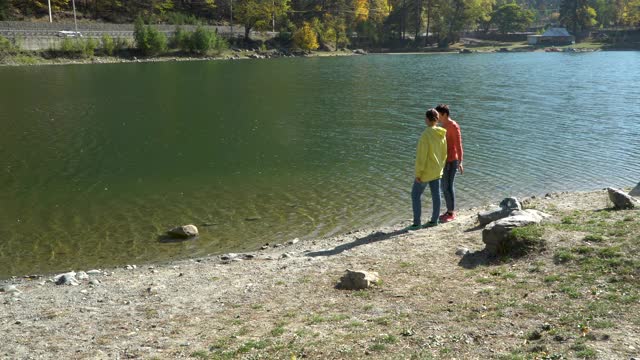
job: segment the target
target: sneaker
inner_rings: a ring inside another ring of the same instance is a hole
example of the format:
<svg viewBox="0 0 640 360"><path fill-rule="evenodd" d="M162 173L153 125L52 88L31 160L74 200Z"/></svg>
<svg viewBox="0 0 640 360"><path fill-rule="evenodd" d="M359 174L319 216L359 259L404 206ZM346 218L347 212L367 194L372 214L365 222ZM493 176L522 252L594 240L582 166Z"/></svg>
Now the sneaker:
<svg viewBox="0 0 640 360"><path fill-rule="evenodd" d="M423 225L422 224L422 228L427 228L434 227L438 225L438 221L434 222L430 222L432 221L428 222Z"/></svg>
<svg viewBox="0 0 640 360"><path fill-rule="evenodd" d="M413 231L418 230L422 228L421 225L417 224L419 225L414 224L410 226L409 226L404 229L406 231Z"/></svg>
<svg viewBox="0 0 640 360"><path fill-rule="evenodd" d="M445 223L452 221L456 219L456 215L453 211L453 213L447 212L440 217L440 222Z"/></svg>

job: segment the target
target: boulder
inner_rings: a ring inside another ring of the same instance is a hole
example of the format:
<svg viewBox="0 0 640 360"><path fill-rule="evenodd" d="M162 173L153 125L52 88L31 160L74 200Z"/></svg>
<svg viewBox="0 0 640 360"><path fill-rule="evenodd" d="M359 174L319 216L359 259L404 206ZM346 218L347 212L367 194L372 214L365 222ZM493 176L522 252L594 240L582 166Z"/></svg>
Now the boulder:
<svg viewBox="0 0 640 360"><path fill-rule="evenodd" d="M551 216L536 210L518 210L513 212L513 215L507 217L493 222L486 226L482 234L482 239L486 246L488 253L494 255L502 255L510 252L514 249L524 248L529 244L519 243L519 239L514 239L510 234L514 228L541 223L545 219Z"/></svg>
<svg viewBox="0 0 640 360"><path fill-rule="evenodd" d="M360 55L365 55L369 54L364 50L362 49L355 49L354 51L353 49L353 54Z"/></svg>
<svg viewBox="0 0 640 360"><path fill-rule="evenodd" d="M500 202L500 208L494 208L490 210L484 212L478 213L478 219L480 223L480 226L484 226L494 221L504 218L508 217L511 213L513 211L522 209L522 206L519 200L515 197L506 198Z"/></svg>
<svg viewBox="0 0 640 360"><path fill-rule="evenodd" d="M636 196L640 197L640 183L638 183L635 188L632 189L629 193L630 197L631 196L637 197Z"/></svg>
<svg viewBox="0 0 640 360"><path fill-rule="evenodd" d="M340 279L340 282L337 286L338 288L348 290L358 290L370 288L370 287L379 282L378 272L371 272L356 270L347 270L345 275Z"/></svg>
<svg viewBox="0 0 640 360"><path fill-rule="evenodd" d="M185 225L176 227L167 231L168 235L174 237L183 238L187 238L194 237L198 235L198 230L196 226L191 224L189 225Z"/></svg>
<svg viewBox="0 0 640 360"><path fill-rule="evenodd" d="M630 209L634 208L638 205L638 201L636 199L620 190L612 188L607 188L609 198L613 203L615 209Z"/></svg>

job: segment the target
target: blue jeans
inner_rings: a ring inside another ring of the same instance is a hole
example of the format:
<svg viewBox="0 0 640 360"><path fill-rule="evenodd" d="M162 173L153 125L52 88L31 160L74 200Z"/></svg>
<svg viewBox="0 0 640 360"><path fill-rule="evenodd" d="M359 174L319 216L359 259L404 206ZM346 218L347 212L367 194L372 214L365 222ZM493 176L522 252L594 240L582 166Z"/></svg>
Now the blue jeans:
<svg viewBox="0 0 640 360"><path fill-rule="evenodd" d="M448 212L453 212L455 209L455 194L454 181L457 170L459 164L459 160L455 160L451 162L447 162L444 168L442 180L442 185L446 206Z"/></svg>
<svg viewBox="0 0 640 360"><path fill-rule="evenodd" d="M418 182L414 181L411 194L413 211L413 225L421 225L421 196L427 185L429 185L432 197L433 210L431 218L431 222L437 222L439 215L441 203L440 190L440 179L436 179L428 182Z"/></svg>

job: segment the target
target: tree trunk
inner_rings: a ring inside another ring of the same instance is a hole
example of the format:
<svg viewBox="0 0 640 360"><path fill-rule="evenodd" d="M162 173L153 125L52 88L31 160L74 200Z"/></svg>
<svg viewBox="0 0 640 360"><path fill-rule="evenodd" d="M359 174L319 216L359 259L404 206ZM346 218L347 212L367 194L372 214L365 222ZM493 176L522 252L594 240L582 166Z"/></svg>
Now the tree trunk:
<svg viewBox="0 0 640 360"><path fill-rule="evenodd" d="M423 8L423 4L422 0L418 0L418 6L416 10L416 19L415 40L416 41L418 40L421 27L422 23L422 17L421 19Z"/></svg>
<svg viewBox="0 0 640 360"><path fill-rule="evenodd" d="M431 15L431 9L432 1L434 0L428 0L427 11L427 23L425 39L425 46L426 46L431 44L429 40L430 21Z"/></svg>

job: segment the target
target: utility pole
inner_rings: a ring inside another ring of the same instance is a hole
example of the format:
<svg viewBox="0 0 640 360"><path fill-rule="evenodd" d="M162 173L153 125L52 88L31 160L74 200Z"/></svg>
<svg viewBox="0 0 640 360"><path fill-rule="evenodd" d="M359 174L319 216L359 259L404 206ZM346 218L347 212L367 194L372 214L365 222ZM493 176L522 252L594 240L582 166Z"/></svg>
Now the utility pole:
<svg viewBox="0 0 640 360"><path fill-rule="evenodd" d="M52 23L52 15L51 4L51 0L48 0L48 5L49 15L50 23Z"/></svg>
<svg viewBox="0 0 640 360"><path fill-rule="evenodd" d="M76 11L75 4L75 0L72 0L73 7L74 19L75 28L76 36L77 36L78 31L77 24Z"/></svg>

